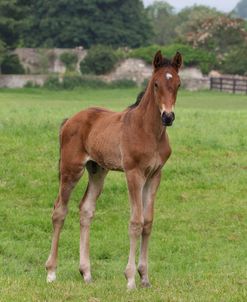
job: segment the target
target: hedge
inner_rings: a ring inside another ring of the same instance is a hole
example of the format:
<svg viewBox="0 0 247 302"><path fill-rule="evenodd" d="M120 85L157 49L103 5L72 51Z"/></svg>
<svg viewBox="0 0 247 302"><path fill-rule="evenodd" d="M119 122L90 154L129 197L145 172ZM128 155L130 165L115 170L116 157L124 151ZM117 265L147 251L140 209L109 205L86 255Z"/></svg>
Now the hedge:
<svg viewBox="0 0 247 302"><path fill-rule="evenodd" d="M196 49L188 45L178 44L172 44L167 46L151 45L147 47L140 48L131 50L129 53L129 57L140 58L151 65L154 55L157 50L161 50L163 55L168 58L172 58L178 50L182 54L183 58L184 65L187 67L196 66L200 67L203 73L207 73L213 68L217 65L217 62L215 54L210 53L200 49Z"/></svg>

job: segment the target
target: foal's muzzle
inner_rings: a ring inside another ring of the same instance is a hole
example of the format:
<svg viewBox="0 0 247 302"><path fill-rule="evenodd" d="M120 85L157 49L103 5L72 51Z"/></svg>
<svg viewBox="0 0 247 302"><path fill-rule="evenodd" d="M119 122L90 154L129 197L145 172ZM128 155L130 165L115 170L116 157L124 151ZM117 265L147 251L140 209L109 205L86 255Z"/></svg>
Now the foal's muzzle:
<svg viewBox="0 0 247 302"><path fill-rule="evenodd" d="M175 116L174 112L169 112L169 113L165 111L162 114L162 122L163 126L170 126L172 125L174 120L175 120Z"/></svg>

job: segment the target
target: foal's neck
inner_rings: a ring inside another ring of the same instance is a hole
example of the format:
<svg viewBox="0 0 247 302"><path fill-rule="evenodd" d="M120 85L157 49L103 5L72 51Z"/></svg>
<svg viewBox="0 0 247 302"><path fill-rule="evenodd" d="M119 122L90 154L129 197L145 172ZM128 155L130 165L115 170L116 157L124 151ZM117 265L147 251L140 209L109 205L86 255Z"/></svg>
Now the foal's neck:
<svg viewBox="0 0 247 302"><path fill-rule="evenodd" d="M152 133L158 138L156 139L160 139L162 135L165 130L165 128L162 124L161 118L160 111L157 104L156 104L153 87L153 83L152 79L151 79L145 92L145 93L136 109L136 111L138 115L143 121L143 128L147 133L152 134Z"/></svg>

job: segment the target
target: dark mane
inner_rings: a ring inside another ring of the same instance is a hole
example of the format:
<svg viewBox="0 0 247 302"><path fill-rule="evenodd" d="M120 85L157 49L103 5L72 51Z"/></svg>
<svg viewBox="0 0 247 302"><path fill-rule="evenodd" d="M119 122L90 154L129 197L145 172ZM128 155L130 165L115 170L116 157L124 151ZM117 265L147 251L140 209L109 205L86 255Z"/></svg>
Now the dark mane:
<svg viewBox="0 0 247 302"><path fill-rule="evenodd" d="M146 87L145 90L142 91L137 95L136 102L128 107L128 108L132 109L138 106L140 102L146 91Z"/></svg>
<svg viewBox="0 0 247 302"><path fill-rule="evenodd" d="M173 65L170 59L165 58L164 57L162 61L159 65L158 68L164 67L173 66Z"/></svg>

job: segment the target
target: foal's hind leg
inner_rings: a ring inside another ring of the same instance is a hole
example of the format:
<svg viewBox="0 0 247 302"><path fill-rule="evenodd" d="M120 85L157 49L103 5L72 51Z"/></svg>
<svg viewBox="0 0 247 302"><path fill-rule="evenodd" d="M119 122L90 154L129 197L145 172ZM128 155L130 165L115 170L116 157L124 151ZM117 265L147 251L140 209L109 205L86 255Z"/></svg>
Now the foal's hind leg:
<svg viewBox="0 0 247 302"><path fill-rule="evenodd" d="M80 206L80 263L79 270L85 281L87 283L91 282L91 274L89 254L89 234L90 226L92 219L94 215L96 205L96 201L101 192L103 187L104 179L108 171L102 168L94 162L88 162L87 167L86 165L89 175L89 182L85 193L81 201Z"/></svg>
<svg viewBox="0 0 247 302"><path fill-rule="evenodd" d="M46 263L47 275L47 282L55 281L56 277L57 256L58 252L58 244L61 230L63 226L65 218L67 214L68 210L67 206L71 192L83 173L83 154L77 154L77 157L72 152L70 159L69 160L67 156L65 161L62 155L60 166L60 173L61 171L60 180L60 184L59 193L56 201L54 207L52 216L53 230L53 235L50 254Z"/></svg>

